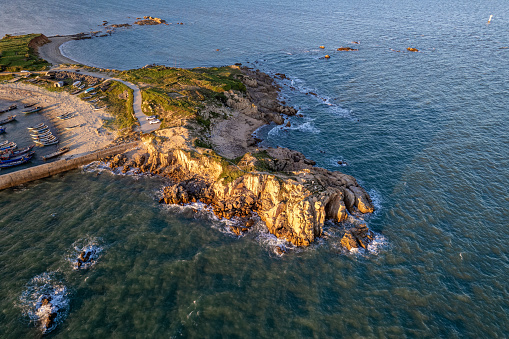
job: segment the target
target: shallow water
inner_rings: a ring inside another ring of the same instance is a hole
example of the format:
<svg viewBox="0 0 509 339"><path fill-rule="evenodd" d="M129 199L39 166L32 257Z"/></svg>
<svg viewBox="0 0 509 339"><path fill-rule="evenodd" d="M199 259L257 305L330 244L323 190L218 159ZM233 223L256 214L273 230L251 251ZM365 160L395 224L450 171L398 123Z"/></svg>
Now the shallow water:
<svg viewBox="0 0 509 339"><path fill-rule="evenodd" d="M154 178L135 178L75 171L17 189L0 192L0 309L0 332L12 337L35 335L36 330L18 307L19 298L32 278L45 272L57 272L72 292L68 316L51 335L58 337L146 336L185 337L234 336L246 337L293 336L338 337L342 336L503 337L508 333L508 253L509 195L508 112L509 5L502 1L474 4L465 0L373 3L367 1L307 2L154 2L140 9L135 2L91 4L73 1L60 4L59 13L73 18L55 26L45 6L38 15L26 13L33 0L25 0L3 5L0 33L43 31L49 35L93 30L104 20L117 23L127 22L127 16L155 15L184 25L141 27L121 31L110 37L76 42L64 46L64 52L79 61L103 67L132 68L155 62L186 67L231 64L239 61L266 71L286 73L290 80L280 81L284 101L299 108L304 118L291 117L292 128L263 127L259 132L267 144L296 148L326 168L352 174L372 194L379 208L368 220L368 226L383 236L375 254L344 254L338 247L339 238L330 237L304 250L294 250L280 258L272 252L274 241L260 229L242 238L230 234L222 223L194 209L160 207L157 196L163 182ZM99 238L104 249L95 265L88 270L74 271L67 258L77 240ZM335 52L340 45L359 48L358 52ZM393 52L415 46L421 53ZM491 25L485 24L490 14L495 15ZM338 166L337 160L347 161L348 166ZM319 59L326 53L332 55L330 60Z"/></svg>

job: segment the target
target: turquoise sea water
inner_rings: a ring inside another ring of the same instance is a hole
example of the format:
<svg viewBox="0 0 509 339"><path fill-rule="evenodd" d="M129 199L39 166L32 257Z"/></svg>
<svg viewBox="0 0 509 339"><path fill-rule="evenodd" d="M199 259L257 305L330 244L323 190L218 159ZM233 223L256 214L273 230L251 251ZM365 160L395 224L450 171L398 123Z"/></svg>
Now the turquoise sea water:
<svg viewBox="0 0 509 339"><path fill-rule="evenodd" d="M356 177L375 199L379 210L367 220L369 227L383 236L383 244L370 254L347 254L340 252L337 238L331 237L305 250L293 251L280 258L271 251L274 240L263 233L263 226L240 239L225 232L226 226L203 213L159 206L156 194L163 184L159 179L122 177L78 171L0 193L0 333L5 337L27 337L38 333L23 312L22 294L33 286L33 278L48 273L68 288L68 313L51 335L57 337L359 337L505 337L509 332L508 312L509 182L508 120L509 6L506 2L472 3L468 1L356 1L280 2L156 1L141 5L133 1L100 3L48 1L35 13L36 1L25 0L1 5L0 34L42 32L52 35L94 30L104 19L116 24L130 21L127 17L151 15L184 25L141 27L119 31L111 37L68 43L62 51L80 62L103 67L127 69L155 63L187 67L221 65L239 62L272 73L285 73L289 79L280 82L285 102L299 108L304 118L291 118L292 128L266 127L259 131L268 144L298 149L327 169L343 171ZM88 271L74 271L67 258L77 242L96 241L102 248L101 256ZM356 52L335 52L340 45L360 49ZM419 53L404 52L407 47L419 48ZM337 166L337 160L347 161L348 167ZM495 15L491 24L486 24L490 14ZM330 61L320 58L330 53Z"/></svg>

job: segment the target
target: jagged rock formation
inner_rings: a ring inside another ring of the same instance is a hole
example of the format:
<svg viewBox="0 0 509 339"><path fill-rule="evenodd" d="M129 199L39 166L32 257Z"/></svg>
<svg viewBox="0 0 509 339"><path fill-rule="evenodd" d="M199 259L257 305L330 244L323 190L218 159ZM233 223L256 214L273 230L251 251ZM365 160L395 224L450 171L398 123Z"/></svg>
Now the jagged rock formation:
<svg viewBox="0 0 509 339"><path fill-rule="evenodd" d="M200 201L211 206L215 214L221 218L238 217L245 225L234 230L241 233L249 228L254 211L265 222L270 232L299 246L307 246L322 234L322 227L325 220L329 219L340 222L346 219L348 212L370 213L374 210L371 200L363 188L359 186L354 178L348 175L313 167L313 162L300 153L283 148L269 149L253 154L247 153L236 165L229 163L212 151L207 149L175 148L173 139L158 141L154 138L145 140L148 152L133 159L124 166L123 171L129 170L130 165L140 167L142 171L159 174L172 179L175 184L165 187L161 201L170 204L183 204ZM127 163L125 156L116 156L111 163L112 167L122 166Z"/></svg>

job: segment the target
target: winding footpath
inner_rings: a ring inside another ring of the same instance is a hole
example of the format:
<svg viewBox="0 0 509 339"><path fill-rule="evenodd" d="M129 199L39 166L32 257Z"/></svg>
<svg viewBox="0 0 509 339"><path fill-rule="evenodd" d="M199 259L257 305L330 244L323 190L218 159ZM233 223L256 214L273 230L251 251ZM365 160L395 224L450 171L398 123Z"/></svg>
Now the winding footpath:
<svg viewBox="0 0 509 339"><path fill-rule="evenodd" d="M60 48L61 45L76 38L73 36L56 36L52 37L49 37L50 42L38 48L38 55L53 65L52 70L59 71L63 71L76 72L76 69L70 68L60 68L61 64L77 64L78 62L70 59L62 55ZM129 82L116 78L114 78L102 73L80 70L80 74L88 75L107 80L119 81L133 90L133 110L136 118L138 119L140 126L137 130L143 133L149 133L159 129L161 124L162 123L154 124L150 124L142 110L142 98L140 89L135 85Z"/></svg>
<svg viewBox="0 0 509 339"><path fill-rule="evenodd" d="M142 110L142 97L140 89L135 85L127 81L117 78L111 77L107 75L101 73L82 70L78 74L82 74L104 79L109 80L121 82L133 90L133 110L135 115L138 120L140 125L139 130L143 133L149 133L159 129L161 123L155 124L150 124L147 119L147 115L144 114ZM72 72L76 72L76 69L68 68L59 68L53 70Z"/></svg>

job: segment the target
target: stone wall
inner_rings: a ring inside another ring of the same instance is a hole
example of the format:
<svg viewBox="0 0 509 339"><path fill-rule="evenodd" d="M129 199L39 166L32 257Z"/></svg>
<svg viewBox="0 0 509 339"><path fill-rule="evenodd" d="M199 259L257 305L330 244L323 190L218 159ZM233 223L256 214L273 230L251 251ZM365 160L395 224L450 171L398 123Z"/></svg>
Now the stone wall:
<svg viewBox="0 0 509 339"><path fill-rule="evenodd" d="M51 176L56 174L74 169L78 167L103 158L124 152L137 146L139 142L132 142L130 143L124 144L100 150L77 158L67 159L57 161L6 174L0 176L0 190L30 182L36 180Z"/></svg>

